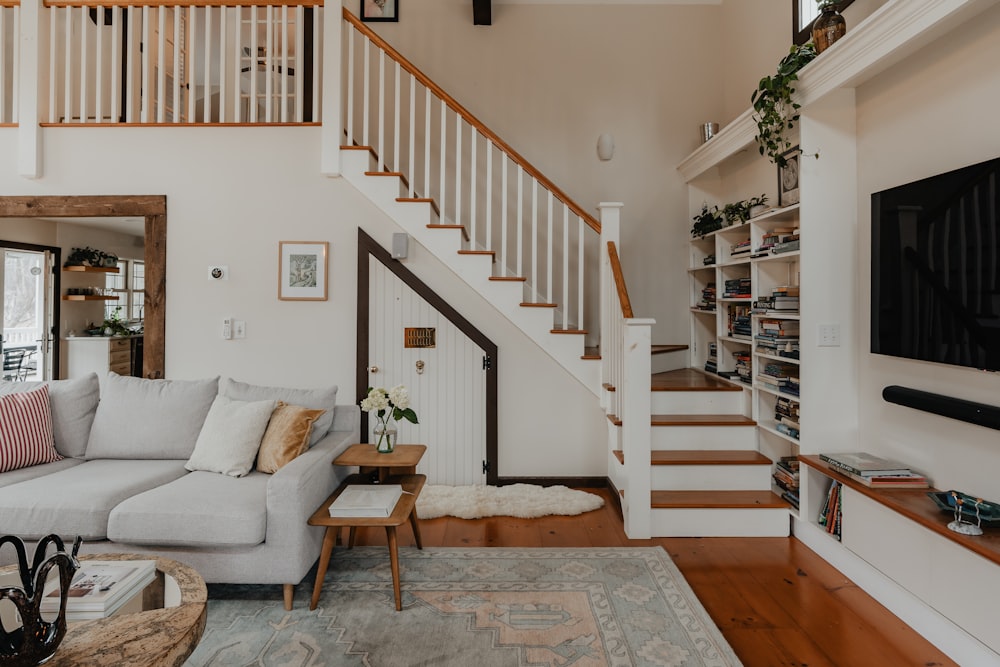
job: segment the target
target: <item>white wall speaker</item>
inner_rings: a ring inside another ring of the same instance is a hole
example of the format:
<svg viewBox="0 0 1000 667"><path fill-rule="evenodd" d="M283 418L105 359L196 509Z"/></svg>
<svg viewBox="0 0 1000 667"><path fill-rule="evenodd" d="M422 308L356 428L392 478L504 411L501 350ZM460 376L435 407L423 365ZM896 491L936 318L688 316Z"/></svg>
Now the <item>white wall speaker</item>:
<svg viewBox="0 0 1000 667"><path fill-rule="evenodd" d="M409 236L405 233L394 233L392 239L392 245L391 256L395 259L406 259L408 252L408 246Z"/></svg>

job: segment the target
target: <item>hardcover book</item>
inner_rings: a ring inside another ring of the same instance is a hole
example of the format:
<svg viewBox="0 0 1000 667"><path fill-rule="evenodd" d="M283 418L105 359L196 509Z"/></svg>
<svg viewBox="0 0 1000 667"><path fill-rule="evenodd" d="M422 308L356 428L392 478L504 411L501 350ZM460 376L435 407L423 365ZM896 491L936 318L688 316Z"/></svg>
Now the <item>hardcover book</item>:
<svg viewBox="0 0 1000 667"><path fill-rule="evenodd" d="M389 517L392 513L403 492L402 486L398 484L368 485L362 485L354 484L347 487L334 501L329 508L330 517Z"/></svg>
<svg viewBox="0 0 1000 667"><path fill-rule="evenodd" d="M820 459L834 467L861 476L869 476L906 475L912 472L910 468L904 464L897 461L883 458L863 452L850 453L820 454Z"/></svg>

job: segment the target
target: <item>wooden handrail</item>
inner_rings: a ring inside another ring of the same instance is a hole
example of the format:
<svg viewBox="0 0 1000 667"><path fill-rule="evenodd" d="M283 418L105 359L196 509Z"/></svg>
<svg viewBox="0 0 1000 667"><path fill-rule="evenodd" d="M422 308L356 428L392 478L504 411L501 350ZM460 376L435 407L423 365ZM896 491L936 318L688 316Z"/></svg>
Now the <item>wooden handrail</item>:
<svg viewBox="0 0 1000 667"><path fill-rule="evenodd" d="M621 308L623 318L630 319L634 317L632 308L626 286L618 253L614 242L610 241L607 244L612 272Z"/></svg>
<svg viewBox="0 0 1000 667"><path fill-rule="evenodd" d="M183 0L122 0L118 1L110 0L43 0L43 7L125 7L129 6L140 7L148 6L155 7L161 6L178 7L239 7L259 6L320 7L324 6L324 0ZM0 0L1 5L10 0Z"/></svg>
<svg viewBox="0 0 1000 667"><path fill-rule="evenodd" d="M20 0L0 0L0 7L18 7L20 4Z"/></svg>
<svg viewBox="0 0 1000 667"><path fill-rule="evenodd" d="M353 25L388 55L393 60L442 100L454 111L463 117L466 121L518 164L531 176L576 214L584 220L589 227L597 233L601 232L601 225L595 217L585 211L553 183L483 123L449 95L439 86L348 10L345 6L343 12L344 19Z"/></svg>

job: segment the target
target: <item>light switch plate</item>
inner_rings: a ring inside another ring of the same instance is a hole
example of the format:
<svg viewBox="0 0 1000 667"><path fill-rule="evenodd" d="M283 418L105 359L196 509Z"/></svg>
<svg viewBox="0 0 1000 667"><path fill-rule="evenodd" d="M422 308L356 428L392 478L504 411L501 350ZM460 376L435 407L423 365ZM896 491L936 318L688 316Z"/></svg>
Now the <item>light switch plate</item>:
<svg viewBox="0 0 1000 667"><path fill-rule="evenodd" d="M233 338L238 339L242 339L246 337L246 322L243 320L233 320Z"/></svg>
<svg viewBox="0 0 1000 667"><path fill-rule="evenodd" d="M841 345L840 334L840 328L839 324L820 324L818 327L818 346L823 347L838 347Z"/></svg>

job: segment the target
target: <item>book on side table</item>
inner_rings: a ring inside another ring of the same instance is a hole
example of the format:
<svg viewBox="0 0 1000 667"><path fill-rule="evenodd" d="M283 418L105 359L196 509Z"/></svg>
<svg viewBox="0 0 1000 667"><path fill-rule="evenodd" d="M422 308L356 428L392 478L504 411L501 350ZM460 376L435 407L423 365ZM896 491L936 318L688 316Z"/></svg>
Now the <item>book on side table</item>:
<svg viewBox="0 0 1000 667"><path fill-rule="evenodd" d="M74 576L67 594L66 619L71 622L109 617L123 610L155 577L156 560L103 561L95 560L84 560ZM57 579L49 582L40 607L42 612L57 613L60 605L60 593Z"/></svg>
<svg viewBox="0 0 1000 667"><path fill-rule="evenodd" d="M381 484L373 485L351 484L345 488L329 507L330 517L390 517L403 491L401 484Z"/></svg>

